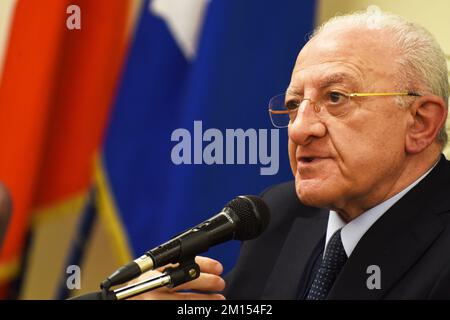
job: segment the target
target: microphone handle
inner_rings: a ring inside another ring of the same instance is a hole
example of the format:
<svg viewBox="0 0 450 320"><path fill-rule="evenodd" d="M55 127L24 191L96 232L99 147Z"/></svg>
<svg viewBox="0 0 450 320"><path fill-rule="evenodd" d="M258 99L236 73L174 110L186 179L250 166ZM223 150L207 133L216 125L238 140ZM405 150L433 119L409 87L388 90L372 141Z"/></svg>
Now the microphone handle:
<svg viewBox="0 0 450 320"><path fill-rule="evenodd" d="M169 267L165 269L161 275L121 288L114 290L113 293L117 300L127 299L145 292L153 290L165 286L172 288L200 277L200 267L193 259L181 263L176 267Z"/></svg>
<svg viewBox="0 0 450 320"><path fill-rule="evenodd" d="M156 289L171 284L171 278L168 274L163 274L163 275L148 279L135 284L129 285L112 291L117 300L121 300L133 297L142 293Z"/></svg>
<svg viewBox="0 0 450 320"><path fill-rule="evenodd" d="M133 297L142 293L156 289L165 286L172 288L200 277L200 267L193 259L182 262L178 267L169 267L164 270L162 274L152 278L111 291L105 290L98 292L94 292L86 294L69 299L70 300L121 300Z"/></svg>

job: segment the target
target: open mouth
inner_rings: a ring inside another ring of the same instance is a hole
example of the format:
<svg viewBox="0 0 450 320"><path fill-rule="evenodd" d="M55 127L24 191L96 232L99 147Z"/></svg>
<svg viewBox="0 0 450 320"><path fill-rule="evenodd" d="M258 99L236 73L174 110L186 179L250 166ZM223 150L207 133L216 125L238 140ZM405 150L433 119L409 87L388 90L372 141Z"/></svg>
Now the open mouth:
<svg viewBox="0 0 450 320"><path fill-rule="evenodd" d="M301 156L300 161L306 163L312 163L310 162L314 161L315 158L313 157L302 157Z"/></svg>

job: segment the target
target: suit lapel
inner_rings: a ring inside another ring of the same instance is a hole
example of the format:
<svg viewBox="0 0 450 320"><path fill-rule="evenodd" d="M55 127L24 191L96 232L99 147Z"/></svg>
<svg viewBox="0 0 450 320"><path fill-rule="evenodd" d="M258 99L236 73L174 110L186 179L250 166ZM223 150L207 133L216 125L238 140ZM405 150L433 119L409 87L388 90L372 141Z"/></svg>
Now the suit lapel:
<svg viewBox="0 0 450 320"><path fill-rule="evenodd" d="M442 225L436 220L426 221L421 227L423 232L417 232L416 227L408 230L392 229L384 224L380 224L368 231L360 241L338 277L328 296L328 299L380 299L389 291L402 276L406 272L411 268L438 236L443 229ZM373 284L377 276L379 275L381 287L369 289L368 282ZM398 212L393 211L388 214L397 214ZM369 269L374 267L379 269Z"/></svg>
<svg viewBox="0 0 450 320"><path fill-rule="evenodd" d="M438 189L443 185L448 185L448 165L442 158L440 162L432 172L383 215L366 233L361 239L336 280L329 294L328 299L381 299L421 257L443 230L443 225L437 214L448 209L450 205L444 190ZM380 276L381 289L369 289L367 282L372 283L376 273ZM369 266L378 266L380 271L368 271Z"/></svg>
<svg viewBox="0 0 450 320"><path fill-rule="evenodd" d="M304 273L313 252L316 247L325 234L328 214L328 210L322 210L318 209L318 215L322 218L308 218L300 217L295 219L290 231L282 248L278 259L268 280L262 298L265 299L292 299L297 297L301 278Z"/></svg>

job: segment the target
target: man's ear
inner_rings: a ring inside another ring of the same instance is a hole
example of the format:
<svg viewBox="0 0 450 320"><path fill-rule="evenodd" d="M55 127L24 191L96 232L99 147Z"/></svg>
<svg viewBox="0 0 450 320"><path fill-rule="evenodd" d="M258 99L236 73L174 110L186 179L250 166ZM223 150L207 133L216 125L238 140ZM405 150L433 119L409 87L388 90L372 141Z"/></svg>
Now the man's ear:
<svg viewBox="0 0 450 320"><path fill-rule="evenodd" d="M412 154L416 154L421 152L434 142L441 128L445 123L447 116L447 109L444 101L441 97L434 95L426 95L417 99L410 107L410 112L411 118L408 125L406 137L406 151Z"/></svg>

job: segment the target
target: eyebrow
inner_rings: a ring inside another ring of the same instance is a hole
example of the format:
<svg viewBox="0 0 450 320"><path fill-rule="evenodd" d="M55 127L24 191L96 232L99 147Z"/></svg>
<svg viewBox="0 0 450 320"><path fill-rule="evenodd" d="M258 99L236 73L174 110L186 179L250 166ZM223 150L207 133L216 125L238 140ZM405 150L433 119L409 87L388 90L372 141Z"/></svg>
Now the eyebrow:
<svg viewBox="0 0 450 320"><path fill-rule="evenodd" d="M351 86L357 86L358 82L355 77L348 73L344 72L340 72L328 75L327 75L317 81L317 88L322 89L329 87L336 84L347 84ZM297 88L288 88L286 92L288 94L296 96L302 96L304 91Z"/></svg>
<svg viewBox="0 0 450 320"><path fill-rule="evenodd" d="M357 83L356 79L351 75L348 73L342 72L338 72L340 73L336 73L329 75L328 75L318 81L318 87L322 89L330 86L336 84L345 84L356 85Z"/></svg>

